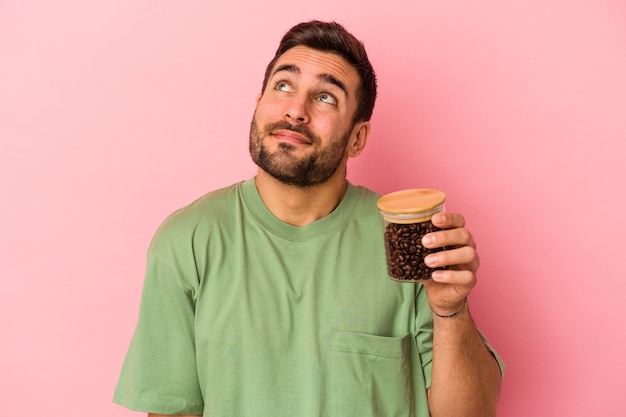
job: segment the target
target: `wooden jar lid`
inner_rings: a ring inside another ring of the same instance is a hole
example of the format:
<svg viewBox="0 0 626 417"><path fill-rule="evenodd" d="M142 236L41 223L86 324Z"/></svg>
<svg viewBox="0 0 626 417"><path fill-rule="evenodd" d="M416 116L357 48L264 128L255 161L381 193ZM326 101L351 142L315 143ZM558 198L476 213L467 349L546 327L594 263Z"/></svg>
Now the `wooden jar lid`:
<svg viewBox="0 0 626 417"><path fill-rule="evenodd" d="M419 188L421 189L410 189L402 190L390 193L383 196L378 200L377 204L380 211L388 213L403 214L417 213L422 212L429 211L442 205L446 199L446 195L442 191L431 189Z"/></svg>

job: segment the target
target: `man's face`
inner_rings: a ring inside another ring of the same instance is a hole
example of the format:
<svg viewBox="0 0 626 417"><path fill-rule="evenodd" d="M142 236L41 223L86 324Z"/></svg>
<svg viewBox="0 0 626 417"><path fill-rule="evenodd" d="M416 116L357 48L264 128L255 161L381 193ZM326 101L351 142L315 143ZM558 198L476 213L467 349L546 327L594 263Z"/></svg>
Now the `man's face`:
<svg viewBox="0 0 626 417"><path fill-rule="evenodd" d="M345 175L337 169L346 163L348 147L353 135L353 119L357 104L355 95L359 84L359 76L355 69L339 55L318 51L300 45L285 52L277 61L268 80L265 90L258 100L250 131L250 152L253 160L261 169L285 184L306 187L323 183L335 174Z"/></svg>

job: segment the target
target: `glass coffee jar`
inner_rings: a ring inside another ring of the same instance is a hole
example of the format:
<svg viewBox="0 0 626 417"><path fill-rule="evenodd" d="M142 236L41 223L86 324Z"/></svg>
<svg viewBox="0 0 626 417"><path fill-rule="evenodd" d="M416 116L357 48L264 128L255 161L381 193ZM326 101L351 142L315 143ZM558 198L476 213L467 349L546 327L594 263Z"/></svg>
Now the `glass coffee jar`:
<svg viewBox="0 0 626 417"><path fill-rule="evenodd" d="M384 234L388 274L391 279L401 282L418 282L429 279L434 269L427 267L424 263L424 259L428 254L439 251L445 248L427 249L421 244L422 237L428 233L439 230L432 224L431 219L434 214L443 211L446 197L443 192L432 189L408 189L390 193L381 197L377 204L384 221L385 229Z"/></svg>

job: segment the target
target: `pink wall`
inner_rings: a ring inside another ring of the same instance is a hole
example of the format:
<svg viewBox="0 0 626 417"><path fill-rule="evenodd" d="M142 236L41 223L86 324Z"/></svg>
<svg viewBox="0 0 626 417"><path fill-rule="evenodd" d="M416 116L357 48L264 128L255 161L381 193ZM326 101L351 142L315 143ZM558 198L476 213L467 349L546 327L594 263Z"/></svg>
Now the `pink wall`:
<svg viewBox="0 0 626 417"><path fill-rule="evenodd" d="M383 191L422 186L442 188L449 194L448 209L463 212L478 242L483 267L471 303L475 319L507 361L508 370L499 407L499 416L626 416L624 401L626 330L626 281L623 267L625 227L626 57L626 5L622 0L432 1L383 1L364 8L363 2L324 0L295 7L279 0L165 2L152 1L8 0L0 3L0 182L3 201L0 219L0 415L135 416L110 401L135 320L143 276L145 251L151 235L165 215L207 191L253 175L255 170L247 155L248 126L264 68L282 34L294 23L314 18L339 20L365 41L379 76L380 92L369 149L350 164L350 180Z"/></svg>

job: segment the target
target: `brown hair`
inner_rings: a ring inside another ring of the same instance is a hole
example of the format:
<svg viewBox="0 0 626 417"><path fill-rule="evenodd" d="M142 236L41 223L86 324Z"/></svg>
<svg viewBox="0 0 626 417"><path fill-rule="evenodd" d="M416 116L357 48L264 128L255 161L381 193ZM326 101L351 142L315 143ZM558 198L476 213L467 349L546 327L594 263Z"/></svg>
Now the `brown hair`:
<svg viewBox="0 0 626 417"><path fill-rule="evenodd" d="M372 114L377 93L376 75L368 58L363 44L338 23L332 22L312 21L301 23L291 28L283 37L274 57L266 69L261 92L264 92L272 70L277 60L288 50L296 46L303 46L326 52L336 53L354 66L360 78L360 84L356 94L356 98L358 103L353 122L370 120Z"/></svg>

